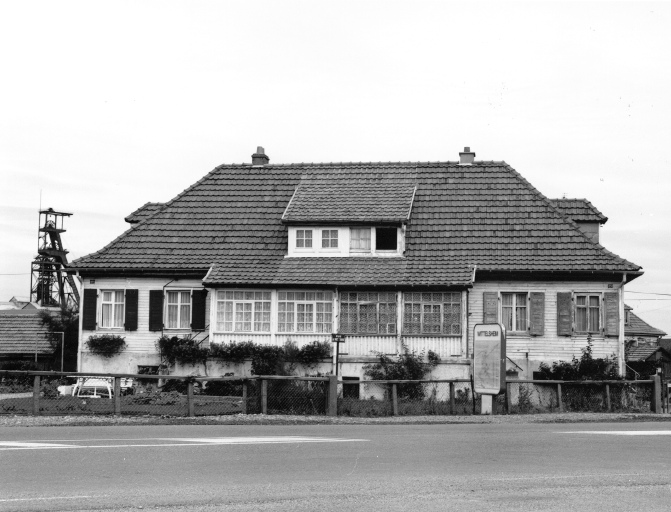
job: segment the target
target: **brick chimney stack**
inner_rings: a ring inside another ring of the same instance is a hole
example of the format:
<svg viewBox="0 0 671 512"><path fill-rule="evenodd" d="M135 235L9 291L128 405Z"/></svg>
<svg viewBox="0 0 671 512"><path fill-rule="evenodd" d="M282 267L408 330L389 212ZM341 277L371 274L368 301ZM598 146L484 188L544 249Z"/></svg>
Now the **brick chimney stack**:
<svg viewBox="0 0 671 512"><path fill-rule="evenodd" d="M252 156L252 165L267 165L269 162L269 156L265 155L264 148L259 146L256 152Z"/></svg>
<svg viewBox="0 0 671 512"><path fill-rule="evenodd" d="M475 152L471 152L469 147L465 147L463 152L459 152L460 160L460 164L464 165L468 165L473 164L475 156L476 156Z"/></svg>

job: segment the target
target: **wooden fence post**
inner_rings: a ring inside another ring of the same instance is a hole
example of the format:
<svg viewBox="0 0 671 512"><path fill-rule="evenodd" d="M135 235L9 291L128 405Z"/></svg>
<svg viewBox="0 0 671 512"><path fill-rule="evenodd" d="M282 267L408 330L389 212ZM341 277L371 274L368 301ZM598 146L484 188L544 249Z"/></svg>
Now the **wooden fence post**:
<svg viewBox="0 0 671 512"><path fill-rule="evenodd" d="M394 416L398 416L398 403L397 388L397 384L393 382L392 387L392 413Z"/></svg>
<svg viewBox="0 0 671 512"><path fill-rule="evenodd" d="M505 403L506 407L506 413L510 415L512 408L511 384L512 383L506 382L506 391L505 389L506 397Z"/></svg>
<svg viewBox="0 0 671 512"><path fill-rule="evenodd" d="M606 407L608 412L611 412L611 402L610 387L609 383L605 383L605 389Z"/></svg>
<svg viewBox="0 0 671 512"><path fill-rule="evenodd" d="M193 394L194 386L194 381L189 379L187 383L187 395L188 417L195 417Z"/></svg>
<svg viewBox="0 0 671 512"><path fill-rule="evenodd" d="M652 394L650 407L652 412L658 414L662 413L661 402L661 380L659 375L652 375Z"/></svg>
<svg viewBox="0 0 671 512"><path fill-rule="evenodd" d="M450 382L449 384L450 406L450 414L453 415L455 414L455 389L454 382Z"/></svg>
<svg viewBox="0 0 671 512"><path fill-rule="evenodd" d="M263 414L267 414L267 409L268 387L268 381L262 378L261 383L261 413Z"/></svg>
<svg viewBox="0 0 671 512"><path fill-rule="evenodd" d="M561 414L564 410L562 398L562 387L561 383L557 383L557 392L558 410Z"/></svg>
<svg viewBox="0 0 671 512"><path fill-rule="evenodd" d="M328 386L328 391L327 395L328 399L328 403L327 414L330 416L337 416L337 400L338 396L337 393L338 377L335 375L329 375Z"/></svg>
<svg viewBox="0 0 671 512"><path fill-rule="evenodd" d="M34 376L33 395L33 415L39 415L40 413L39 407L40 391L40 378L39 374Z"/></svg>
<svg viewBox="0 0 671 512"><path fill-rule="evenodd" d="M242 382L242 403L241 407L242 411L240 411L244 414L248 414L248 389L249 385L247 380L245 378Z"/></svg>
<svg viewBox="0 0 671 512"><path fill-rule="evenodd" d="M118 416L121 414L120 393L120 381L121 381L120 377L114 377L114 388L113 392L114 404L114 414Z"/></svg>

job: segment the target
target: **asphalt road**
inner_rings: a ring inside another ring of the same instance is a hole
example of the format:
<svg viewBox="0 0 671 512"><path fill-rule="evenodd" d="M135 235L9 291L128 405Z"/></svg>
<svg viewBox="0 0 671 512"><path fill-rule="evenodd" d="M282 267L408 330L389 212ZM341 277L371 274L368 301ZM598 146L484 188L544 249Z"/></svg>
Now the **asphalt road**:
<svg viewBox="0 0 671 512"><path fill-rule="evenodd" d="M145 509L178 511L213 510L241 511L274 510L311 511L377 510L392 511L421 510L498 511L519 510L632 511L671 510L670 433L668 424L640 423L582 424L464 425L437 425L221 426L67 427L0 428L0 511L111 510Z"/></svg>

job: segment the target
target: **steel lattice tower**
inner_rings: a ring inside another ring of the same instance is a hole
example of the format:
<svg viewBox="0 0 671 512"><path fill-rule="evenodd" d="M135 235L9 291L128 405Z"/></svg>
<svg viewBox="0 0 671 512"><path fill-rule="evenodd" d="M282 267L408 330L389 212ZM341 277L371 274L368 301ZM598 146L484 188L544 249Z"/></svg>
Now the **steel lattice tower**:
<svg viewBox="0 0 671 512"><path fill-rule="evenodd" d="M72 276L67 274L65 270L67 263L67 251L63 247L60 234L66 232L64 225L64 218L72 215L71 213L57 212L50 208L39 212L38 247L38 253L31 265L31 293L30 298L31 302L36 302L44 306L70 306L79 304L79 294Z"/></svg>

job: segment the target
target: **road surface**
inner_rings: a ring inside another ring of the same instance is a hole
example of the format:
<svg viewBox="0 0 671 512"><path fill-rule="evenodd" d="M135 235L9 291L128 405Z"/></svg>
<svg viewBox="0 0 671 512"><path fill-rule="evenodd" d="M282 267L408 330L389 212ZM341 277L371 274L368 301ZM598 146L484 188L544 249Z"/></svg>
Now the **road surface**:
<svg viewBox="0 0 671 512"><path fill-rule="evenodd" d="M603 424L428 425L220 426L9 427L0 429L0 511L114 510L227 511L278 510L309 511L382 510L386 511L431 510L487 511L528 510L604 511L671 510L670 431L666 423L613 423Z"/></svg>

